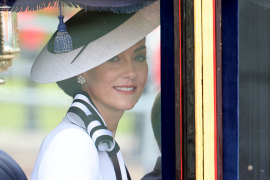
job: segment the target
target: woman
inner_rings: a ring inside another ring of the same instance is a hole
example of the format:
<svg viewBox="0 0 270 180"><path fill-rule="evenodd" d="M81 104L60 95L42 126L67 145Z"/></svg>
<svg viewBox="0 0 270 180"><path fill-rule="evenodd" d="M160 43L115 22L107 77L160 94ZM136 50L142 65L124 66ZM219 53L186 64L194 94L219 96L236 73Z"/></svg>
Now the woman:
<svg viewBox="0 0 270 180"><path fill-rule="evenodd" d="M145 36L155 29L159 24L159 4L156 2L135 13L129 14L118 14L106 12L87 12L81 11L66 22L67 29L71 36L74 50L64 53L57 54L53 50L55 36L52 37L35 62L32 68L32 78L38 82L56 82L66 93L74 98L73 102L62 122L44 139L32 174L31 179L46 180L72 180L76 179L81 180L99 180L130 179L123 159L119 147L114 139L118 123L125 110L131 109L136 103L142 94L147 77L148 68L146 58Z"/></svg>

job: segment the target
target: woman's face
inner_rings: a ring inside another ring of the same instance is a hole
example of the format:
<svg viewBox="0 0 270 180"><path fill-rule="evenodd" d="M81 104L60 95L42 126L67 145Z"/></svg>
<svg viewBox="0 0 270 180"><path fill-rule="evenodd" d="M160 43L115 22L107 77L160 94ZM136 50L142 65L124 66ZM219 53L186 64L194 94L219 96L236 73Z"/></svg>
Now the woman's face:
<svg viewBox="0 0 270 180"><path fill-rule="evenodd" d="M136 103L140 97L142 93L147 79L148 69L146 58L146 54L145 39L143 39L128 49L111 59L99 66L84 73L83 74L87 82L83 86L83 90L87 92L97 107L102 109L107 108L118 110L127 110L132 108Z"/></svg>

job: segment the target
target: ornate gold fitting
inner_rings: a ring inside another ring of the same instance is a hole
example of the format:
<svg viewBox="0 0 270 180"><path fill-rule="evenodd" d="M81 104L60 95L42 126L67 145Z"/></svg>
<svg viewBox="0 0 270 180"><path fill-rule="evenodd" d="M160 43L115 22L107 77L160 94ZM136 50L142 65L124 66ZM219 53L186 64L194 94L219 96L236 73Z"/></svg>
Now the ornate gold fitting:
<svg viewBox="0 0 270 180"><path fill-rule="evenodd" d="M0 73L7 70L12 64L12 60L18 56L20 51L18 47L18 41L17 20L17 14L8 10L11 8L7 6L2 6L4 7L0 7ZM6 81L0 78L0 84L4 84L5 82Z"/></svg>

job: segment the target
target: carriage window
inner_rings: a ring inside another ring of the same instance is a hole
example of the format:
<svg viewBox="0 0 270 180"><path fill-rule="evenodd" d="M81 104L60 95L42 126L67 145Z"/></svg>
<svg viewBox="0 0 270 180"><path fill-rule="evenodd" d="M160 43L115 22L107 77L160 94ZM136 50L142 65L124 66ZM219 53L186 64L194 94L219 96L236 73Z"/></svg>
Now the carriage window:
<svg viewBox="0 0 270 180"><path fill-rule="evenodd" d="M21 48L20 56L14 60L13 66L5 72L1 72L0 77L6 79L6 84L0 86L0 149L6 152L17 161L22 168L29 179L33 170L34 164L38 154L41 143L45 136L55 128L62 120L65 115L72 101L55 83L43 84L34 83L30 78L30 70L32 65L42 48L47 42L56 29L58 24L59 8L47 8L43 10L18 13L18 33L20 41L19 47ZM141 97L136 105L132 109L125 112L119 122L115 138L121 149L122 154L132 179L140 179L147 174L153 171L156 164L160 163L160 150L156 139L153 132L151 121L151 112L154 101L160 89L160 28L158 27L153 32L146 36L145 45L138 48L134 51L134 61L137 65L145 62L145 51L148 65L148 78ZM64 7L64 14L67 19L74 15L80 9ZM118 90L126 91L134 91L135 87L119 87ZM160 137L160 124L155 127ZM160 108L158 114L160 117Z"/></svg>
<svg viewBox="0 0 270 180"><path fill-rule="evenodd" d="M270 116L270 37L270 5L269 1L257 0L252 1L240 0L239 3L239 179L251 180L252 179L268 179L270 176L270 134L269 132L270 124L269 120Z"/></svg>

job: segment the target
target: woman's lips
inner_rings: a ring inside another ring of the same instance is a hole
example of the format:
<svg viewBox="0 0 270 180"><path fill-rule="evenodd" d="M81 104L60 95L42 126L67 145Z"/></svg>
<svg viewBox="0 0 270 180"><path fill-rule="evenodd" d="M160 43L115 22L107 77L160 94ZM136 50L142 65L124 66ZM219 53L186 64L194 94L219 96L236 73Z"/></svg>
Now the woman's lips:
<svg viewBox="0 0 270 180"><path fill-rule="evenodd" d="M113 88L117 91L121 93L129 95L135 93L135 91L136 87L134 86L114 86Z"/></svg>

